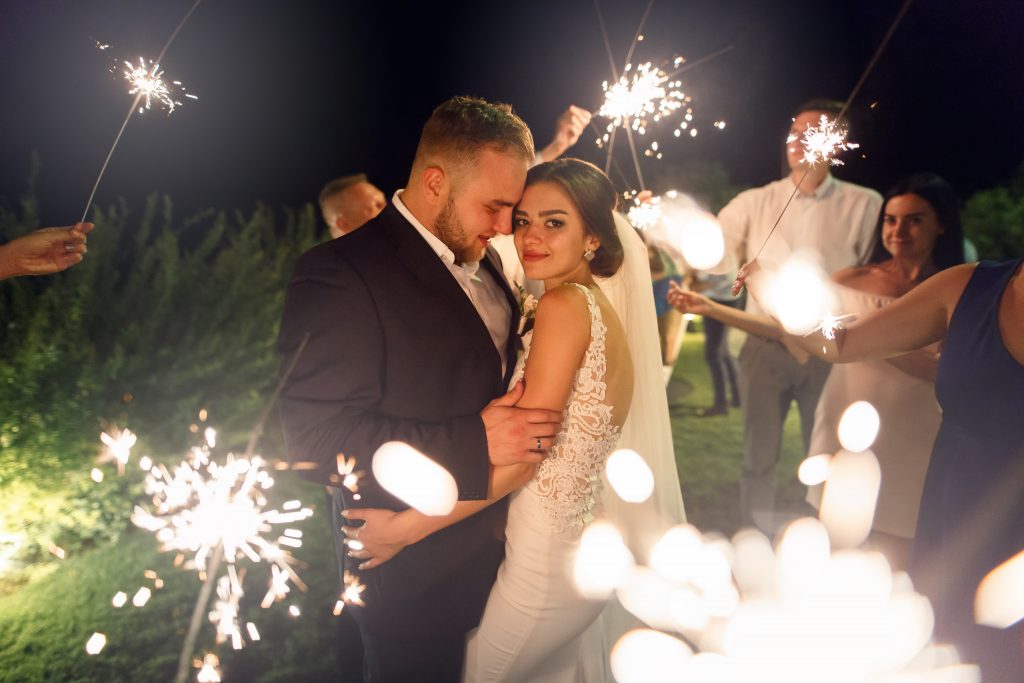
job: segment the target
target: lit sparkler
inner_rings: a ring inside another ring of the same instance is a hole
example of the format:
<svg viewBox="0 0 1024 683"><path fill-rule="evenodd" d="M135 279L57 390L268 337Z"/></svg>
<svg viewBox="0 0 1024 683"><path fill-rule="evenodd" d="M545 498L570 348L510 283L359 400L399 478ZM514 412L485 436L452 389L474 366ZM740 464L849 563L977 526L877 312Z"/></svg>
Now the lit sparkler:
<svg viewBox="0 0 1024 683"><path fill-rule="evenodd" d="M177 106L181 106L182 102L177 97L177 91L186 98L193 99L199 99L194 94L188 93L186 88L181 82L176 80L168 82L164 80L162 70L158 63L149 62L144 58L140 57L137 65L129 61L124 61L123 75L130 85L129 94L134 95L138 94L143 102L138 108L138 114L150 109L154 101L160 106L166 108L168 114L172 113Z"/></svg>
<svg viewBox="0 0 1024 683"><path fill-rule="evenodd" d="M129 429L121 430L115 426L109 431L112 433L102 432L99 439L106 447L106 452L97 460L98 464L113 460L117 463L119 474L123 475L132 448L137 443L137 436Z"/></svg>
<svg viewBox="0 0 1024 683"><path fill-rule="evenodd" d="M609 119L605 135L597 141L600 147L607 141L615 127L626 127L643 136L650 125L670 116L689 104L690 98L681 89L682 83L678 80L671 80L665 71L651 62L643 62L634 69L627 63L624 74L611 84L606 81L602 84L605 99L596 114ZM687 106L687 113L692 115L692 110Z"/></svg>
<svg viewBox="0 0 1024 683"><path fill-rule="evenodd" d="M787 137L787 145L799 141L804 151L803 162L811 166L826 162L834 166L844 164L838 157L840 152L859 148L859 144L851 142L847 140L848 129L837 121L822 115L817 126L808 125L805 131L799 136L792 134Z"/></svg>

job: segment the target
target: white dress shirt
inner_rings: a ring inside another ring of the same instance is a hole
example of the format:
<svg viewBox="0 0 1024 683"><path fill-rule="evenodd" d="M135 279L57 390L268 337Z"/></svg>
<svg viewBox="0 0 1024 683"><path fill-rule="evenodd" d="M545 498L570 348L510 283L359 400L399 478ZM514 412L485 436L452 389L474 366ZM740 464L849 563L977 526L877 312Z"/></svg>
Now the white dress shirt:
<svg viewBox="0 0 1024 683"><path fill-rule="evenodd" d="M823 269L830 274L843 268L864 263L873 247L874 233L882 201L881 196L873 190L836 179L830 173L812 194L796 193L777 227L758 258L763 268L771 270L781 265L797 249L808 249L819 253ZM720 211L718 218L724 232L726 256L714 271L719 273L736 268L755 256L781 214L795 187L793 180L787 177L767 185L742 192ZM747 311L762 312L751 296L747 298Z"/></svg>
<svg viewBox="0 0 1024 683"><path fill-rule="evenodd" d="M456 264L454 252L435 235L424 227L416 217L410 212L401 199L402 190L397 190L393 198L393 205L412 225L447 267L475 308L486 326L501 360L503 374L507 366L507 344L511 330L511 308L503 289L486 268L481 270L479 262Z"/></svg>

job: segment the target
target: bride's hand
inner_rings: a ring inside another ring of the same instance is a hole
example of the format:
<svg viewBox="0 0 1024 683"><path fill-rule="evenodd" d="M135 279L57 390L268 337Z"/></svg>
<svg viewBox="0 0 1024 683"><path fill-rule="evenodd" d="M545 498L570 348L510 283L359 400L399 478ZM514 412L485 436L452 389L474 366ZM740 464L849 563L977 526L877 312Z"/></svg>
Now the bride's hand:
<svg viewBox="0 0 1024 683"><path fill-rule="evenodd" d="M712 302L706 297L696 292L684 289L673 282L670 287L667 297L667 302L681 313L686 314L706 315L711 308Z"/></svg>
<svg viewBox="0 0 1024 683"><path fill-rule="evenodd" d="M359 569L371 569L379 566L394 557L406 546L411 544L411 533L412 511L396 512L385 509L367 509L347 509L341 513L348 521L361 520L365 523L361 527L343 526L342 530L346 537L346 543L350 548L348 555L365 561L359 565Z"/></svg>

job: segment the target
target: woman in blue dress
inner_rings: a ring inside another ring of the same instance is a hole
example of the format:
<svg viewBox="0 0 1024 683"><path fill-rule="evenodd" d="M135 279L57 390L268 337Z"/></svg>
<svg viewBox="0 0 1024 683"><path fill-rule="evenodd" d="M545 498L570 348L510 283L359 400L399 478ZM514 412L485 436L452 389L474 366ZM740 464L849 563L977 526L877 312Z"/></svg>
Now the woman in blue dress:
<svg viewBox="0 0 1024 683"><path fill-rule="evenodd" d="M936 612L936 639L957 644L965 661L980 663L984 682L1020 681L1024 675L1024 658L1021 621L1003 630L974 623L974 599L979 583L994 568L1024 550L1024 277L1021 258L1003 263L989 262L952 267L935 275L893 303L851 323L830 341L819 335L790 338L815 356L837 363L884 359L943 341L935 392L944 413L923 490L916 535L911 550L911 574L920 590L931 599Z"/></svg>

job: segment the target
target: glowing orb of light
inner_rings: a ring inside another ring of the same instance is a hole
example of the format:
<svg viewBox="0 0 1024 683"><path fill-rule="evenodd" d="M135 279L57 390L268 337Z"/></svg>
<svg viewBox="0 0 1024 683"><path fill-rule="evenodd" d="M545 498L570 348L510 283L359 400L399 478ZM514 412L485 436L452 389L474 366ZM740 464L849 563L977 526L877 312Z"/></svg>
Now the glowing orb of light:
<svg viewBox="0 0 1024 683"><path fill-rule="evenodd" d="M1024 550L992 570L980 583L975 598L975 615L977 623L997 628L1006 628L1024 618L1024 593L1021 589L1024 584Z"/></svg>
<svg viewBox="0 0 1024 683"><path fill-rule="evenodd" d="M766 295L764 303L779 321L787 332L798 335L803 335L819 327L821 323L837 305L837 299L816 256L803 252L797 252L787 259L776 273L764 273Z"/></svg>
<svg viewBox="0 0 1024 683"><path fill-rule="evenodd" d="M637 566L630 569L616 590L616 594L623 607L647 625L657 629L668 630L675 628L677 622L672 612L671 596L677 590L670 581L646 567Z"/></svg>
<svg viewBox="0 0 1024 683"><path fill-rule="evenodd" d="M877 436L880 425L880 418L876 409L869 403L865 401L858 401L853 403L846 409L841 417L838 428L838 436L840 443L844 449L854 452L863 451L871 447Z"/></svg>
<svg viewBox="0 0 1024 683"><path fill-rule="evenodd" d="M117 608L122 607L127 601L127 596L125 592L119 590L112 599L112 605Z"/></svg>
<svg viewBox="0 0 1024 683"><path fill-rule="evenodd" d="M686 660L684 667L677 680L695 683L732 683L739 680L739 671L737 666L728 658L721 654L712 652L700 652Z"/></svg>
<svg viewBox="0 0 1024 683"><path fill-rule="evenodd" d="M701 553L703 544L700 532L694 527L690 525L677 525L668 530L657 542L652 550L650 558L650 566L658 573L672 580L682 583L688 581L691 575L691 568Z"/></svg>
<svg viewBox="0 0 1024 683"><path fill-rule="evenodd" d="M839 547L851 547L859 545L866 539L871 530L881 479L881 470L876 456L869 450L854 452L842 450L831 461L829 478L824 488L820 509L820 518L827 528L834 544Z"/></svg>
<svg viewBox="0 0 1024 683"><path fill-rule="evenodd" d="M623 500L633 503L641 503L650 497L654 488L654 477L653 473L645 461L637 452L627 449L621 449L612 453L606 464L606 473L610 484L615 491Z"/></svg>
<svg viewBox="0 0 1024 683"><path fill-rule="evenodd" d="M633 556L625 545L620 533L612 524L605 522L593 522L583 531L573 569L574 580L578 592L585 597L597 599L606 598L620 584L634 565Z"/></svg>
<svg viewBox="0 0 1024 683"><path fill-rule="evenodd" d="M795 520L786 529L777 551L777 572L776 576L778 592L783 599L805 595L806 586L813 582L824 570L830 558L830 540L825 526L818 520L806 517Z"/></svg>
<svg viewBox="0 0 1024 683"><path fill-rule="evenodd" d="M88 655L96 655L105 647L106 641L106 635L95 631L84 646Z"/></svg>
<svg viewBox="0 0 1024 683"><path fill-rule="evenodd" d="M714 216L694 205L667 204L663 208L663 217L659 224L654 228L655 236L677 249L692 268L699 270L707 270L719 264L724 256L724 238L720 225Z"/></svg>
<svg viewBox="0 0 1024 683"><path fill-rule="evenodd" d="M805 486L814 486L823 483L828 479L831 459L831 455L827 454L819 454L807 458L801 463L798 469L798 478Z"/></svg>
<svg viewBox="0 0 1024 683"><path fill-rule="evenodd" d="M449 514L456 504L458 497L457 485L451 474L444 468L406 443L394 441L383 443L374 455L372 462L372 472L379 484L386 490L427 516L441 516Z"/></svg>
<svg viewBox="0 0 1024 683"><path fill-rule="evenodd" d="M771 593L774 589L775 581L776 558L770 542L765 534L758 529L748 528L739 531L733 538L734 556L732 569L738 588L749 598Z"/></svg>
<svg viewBox="0 0 1024 683"><path fill-rule="evenodd" d="M680 673L692 656L692 650L681 640L660 632L648 629L635 629L622 636L613 647L610 658L611 667L615 679L621 683L653 683L678 681Z"/></svg>

